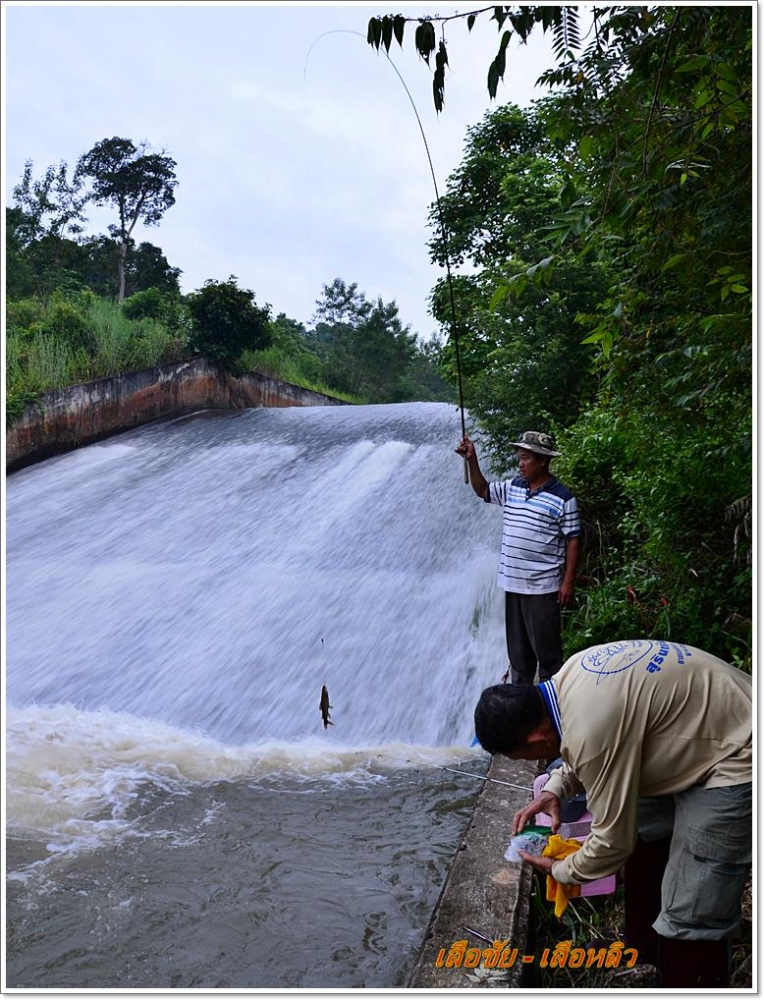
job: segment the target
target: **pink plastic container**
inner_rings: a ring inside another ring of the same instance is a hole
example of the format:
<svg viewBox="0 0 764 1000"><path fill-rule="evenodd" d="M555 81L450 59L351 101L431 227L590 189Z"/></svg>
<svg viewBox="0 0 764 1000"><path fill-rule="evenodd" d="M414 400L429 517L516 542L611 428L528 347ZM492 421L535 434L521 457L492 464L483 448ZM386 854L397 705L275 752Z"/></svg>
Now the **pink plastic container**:
<svg viewBox="0 0 764 1000"><path fill-rule="evenodd" d="M566 839L585 840L591 829L592 815L586 810L575 822L561 824L558 835ZM581 885L581 896L594 896L614 893L616 889L616 874ZM543 774L536 777L533 787L534 798L539 794L549 779L549 775ZM542 826L551 826L551 817L544 813L537 813L535 823Z"/></svg>

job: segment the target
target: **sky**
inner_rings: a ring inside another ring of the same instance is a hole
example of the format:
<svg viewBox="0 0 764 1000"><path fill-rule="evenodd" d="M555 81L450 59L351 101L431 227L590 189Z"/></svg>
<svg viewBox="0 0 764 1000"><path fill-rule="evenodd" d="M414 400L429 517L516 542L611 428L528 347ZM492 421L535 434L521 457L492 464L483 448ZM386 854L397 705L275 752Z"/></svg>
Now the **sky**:
<svg viewBox="0 0 764 1000"><path fill-rule="evenodd" d="M3 2L3 189L7 206L27 160L33 160L35 177L64 160L71 166L100 140L118 135L170 155L177 163L176 202L158 226L137 228L135 238L160 246L171 265L180 268L182 292L192 292L209 279L225 281L233 274L258 302L309 326L323 287L338 277L373 300L397 301L401 322L426 340L438 329L428 312L428 297L442 271L429 262L427 215L436 195L418 114L441 195L463 155L468 128L478 124L490 109L509 102L524 106L544 93L533 84L550 62L549 43L541 34L525 46L512 39L505 80L491 102L485 79L500 38L495 22L480 18L470 34L463 19L446 26L449 60L444 111L436 115L432 99L430 71L414 51L412 37L389 53L412 98L385 57L366 44L366 25L373 14L443 15L479 9L438 4L82 3L23 2ZM87 233L106 233L114 212L90 207Z"/></svg>

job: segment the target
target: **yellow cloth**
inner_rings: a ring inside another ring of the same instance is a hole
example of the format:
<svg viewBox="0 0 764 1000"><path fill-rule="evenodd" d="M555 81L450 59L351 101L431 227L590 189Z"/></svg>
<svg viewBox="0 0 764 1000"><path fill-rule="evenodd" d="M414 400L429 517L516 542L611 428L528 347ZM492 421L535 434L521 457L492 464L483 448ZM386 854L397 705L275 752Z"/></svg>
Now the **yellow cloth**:
<svg viewBox="0 0 764 1000"><path fill-rule="evenodd" d="M550 875L546 877L546 900L555 903L554 912L556 918L561 918L567 907L570 898L580 896L580 885L559 883ZM542 851L542 856L560 860L569 856L581 848L582 844L579 840L566 839L556 835L550 835L546 848Z"/></svg>

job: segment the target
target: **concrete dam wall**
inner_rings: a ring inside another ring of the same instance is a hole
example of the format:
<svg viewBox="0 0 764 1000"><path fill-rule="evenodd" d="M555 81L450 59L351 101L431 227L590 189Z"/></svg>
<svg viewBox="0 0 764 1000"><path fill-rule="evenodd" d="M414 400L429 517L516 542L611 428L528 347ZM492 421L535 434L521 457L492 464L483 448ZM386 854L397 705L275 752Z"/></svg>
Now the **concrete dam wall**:
<svg viewBox="0 0 764 1000"><path fill-rule="evenodd" d="M201 409L241 409L251 407L274 407L346 405L343 401L253 372L237 377L230 376L202 357L183 362L159 366L48 392L28 406L20 418L6 429L6 471L11 472L46 458L71 450L156 419Z"/></svg>

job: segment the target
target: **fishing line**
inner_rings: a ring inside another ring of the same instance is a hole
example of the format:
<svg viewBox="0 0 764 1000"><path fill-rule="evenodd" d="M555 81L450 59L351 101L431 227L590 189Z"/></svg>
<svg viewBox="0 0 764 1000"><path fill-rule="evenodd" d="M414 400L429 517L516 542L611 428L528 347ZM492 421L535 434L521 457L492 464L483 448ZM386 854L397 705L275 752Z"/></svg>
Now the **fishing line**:
<svg viewBox="0 0 764 1000"><path fill-rule="evenodd" d="M446 226L434 168L424 128L417 108L406 82L386 50L385 56L389 64L394 70L408 97L415 115L426 152L435 194L444 252L451 318L451 331L455 352L461 431L462 438L466 437L466 427L461 359L453 284ZM313 42L306 56L304 71L304 79L306 79L308 59L313 48L321 39L331 34L346 33L365 38L361 33L347 29L335 29L324 33ZM468 461L464 457L464 482L469 483Z"/></svg>
<svg viewBox="0 0 764 1000"><path fill-rule="evenodd" d="M403 763L414 765L415 767L422 766L428 767L475 778L484 781L498 784L524 791L533 791L532 787L519 785L498 779L441 765L437 765L422 761L414 761L410 759L401 758L387 753L377 754L377 757L387 757L392 760L396 760Z"/></svg>

